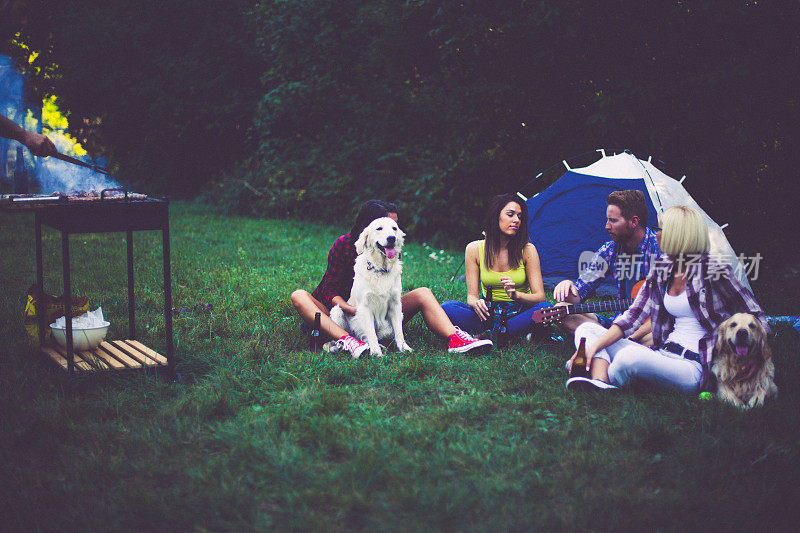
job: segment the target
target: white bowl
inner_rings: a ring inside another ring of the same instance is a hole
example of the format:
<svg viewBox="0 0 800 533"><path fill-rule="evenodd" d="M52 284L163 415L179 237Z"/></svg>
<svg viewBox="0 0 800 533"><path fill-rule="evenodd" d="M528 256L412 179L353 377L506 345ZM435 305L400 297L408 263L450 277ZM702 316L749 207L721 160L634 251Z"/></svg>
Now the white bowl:
<svg viewBox="0 0 800 533"><path fill-rule="evenodd" d="M106 337L108 328L111 323L105 322L103 326L85 329L73 327L73 351L83 351L97 347ZM54 323L50 325L54 338L62 347L66 348L66 327L62 328L58 327Z"/></svg>

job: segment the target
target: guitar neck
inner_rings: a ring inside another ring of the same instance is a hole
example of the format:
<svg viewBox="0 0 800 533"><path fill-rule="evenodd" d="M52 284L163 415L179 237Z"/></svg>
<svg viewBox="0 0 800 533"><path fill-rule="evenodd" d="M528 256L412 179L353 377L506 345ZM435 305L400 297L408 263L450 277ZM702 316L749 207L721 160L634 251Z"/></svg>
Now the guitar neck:
<svg viewBox="0 0 800 533"><path fill-rule="evenodd" d="M567 305L567 314L580 314L602 312L609 312L622 311L629 308L633 301L632 299L626 299L624 300L613 300L598 302L594 302L578 304L571 304Z"/></svg>

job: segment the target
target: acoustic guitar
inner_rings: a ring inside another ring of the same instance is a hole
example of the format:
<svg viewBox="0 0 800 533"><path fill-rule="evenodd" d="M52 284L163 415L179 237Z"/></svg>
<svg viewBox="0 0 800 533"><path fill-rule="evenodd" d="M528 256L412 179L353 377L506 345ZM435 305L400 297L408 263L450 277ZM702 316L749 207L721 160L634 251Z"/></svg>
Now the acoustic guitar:
<svg viewBox="0 0 800 533"><path fill-rule="evenodd" d="M534 323L550 323L560 321L565 317L572 314L580 314L602 312L609 312L622 311L628 309L635 299L645 280L641 280L632 287L630 299L622 299L576 304L567 304L534 311L532 318Z"/></svg>

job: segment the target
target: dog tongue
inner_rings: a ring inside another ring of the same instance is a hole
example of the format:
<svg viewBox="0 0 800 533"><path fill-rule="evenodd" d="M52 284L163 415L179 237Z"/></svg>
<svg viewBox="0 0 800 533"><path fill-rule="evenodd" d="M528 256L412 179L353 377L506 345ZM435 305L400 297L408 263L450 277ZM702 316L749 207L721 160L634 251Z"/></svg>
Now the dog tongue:
<svg viewBox="0 0 800 533"><path fill-rule="evenodd" d="M386 256L388 259L392 259L395 257L396 253L395 249L393 248L386 248L385 251Z"/></svg>
<svg viewBox="0 0 800 533"><path fill-rule="evenodd" d="M746 346L737 346L735 349L738 356L741 357L747 356L748 352L748 347Z"/></svg>

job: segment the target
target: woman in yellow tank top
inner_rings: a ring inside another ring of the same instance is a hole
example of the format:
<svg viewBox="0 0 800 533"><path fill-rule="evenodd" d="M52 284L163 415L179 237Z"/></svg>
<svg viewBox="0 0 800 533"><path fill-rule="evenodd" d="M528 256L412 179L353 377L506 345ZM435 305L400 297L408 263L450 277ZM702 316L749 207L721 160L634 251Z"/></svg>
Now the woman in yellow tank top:
<svg viewBox="0 0 800 533"><path fill-rule="evenodd" d="M444 302L442 306L453 324L466 331L475 333L484 331L489 314L484 296L488 286L492 287L492 297L497 312L505 314L509 335L522 335L532 330L534 324L531 319L534 310L550 306L546 302L538 254L534 245L529 242L527 206L513 194L503 194L493 198L488 206L485 227L486 240L474 241L468 244L465 251L467 302L453 301Z"/></svg>

